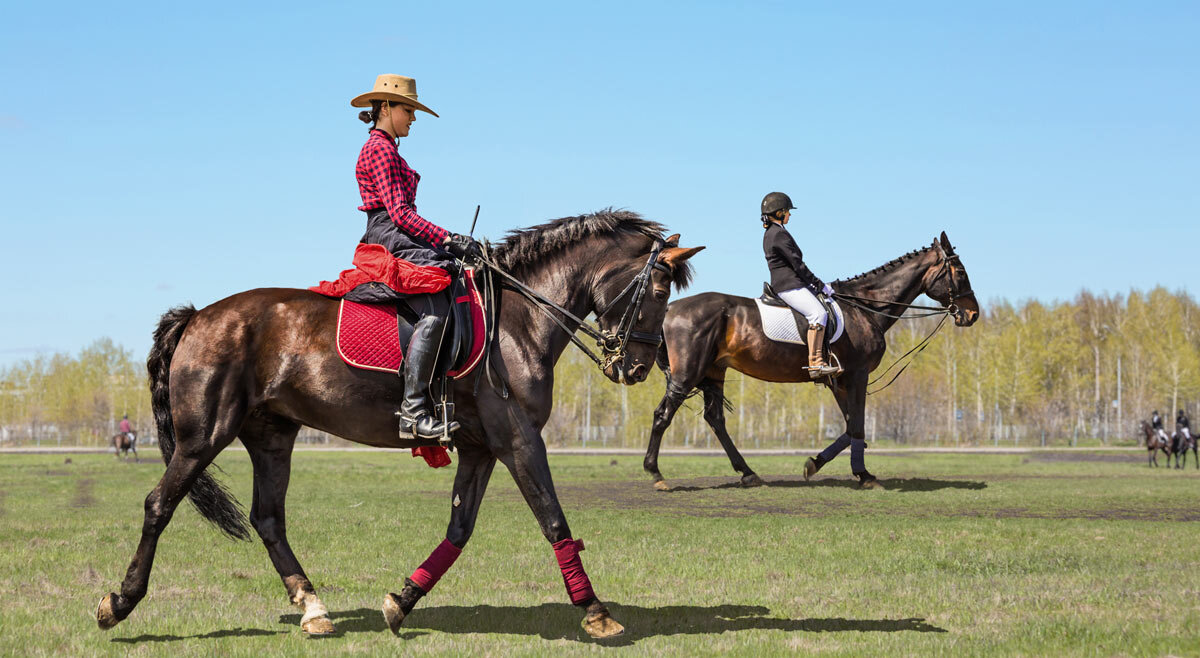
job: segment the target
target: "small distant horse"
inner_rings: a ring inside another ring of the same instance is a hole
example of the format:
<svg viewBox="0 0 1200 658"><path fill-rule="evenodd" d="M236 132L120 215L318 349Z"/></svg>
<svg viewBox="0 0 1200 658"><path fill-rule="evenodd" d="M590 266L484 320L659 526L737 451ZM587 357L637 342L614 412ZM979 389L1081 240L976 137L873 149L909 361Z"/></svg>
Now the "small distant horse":
<svg viewBox="0 0 1200 658"><path fill-rule="evenodd" d="M120 432L112 436L110 442L118 459L126 457L128 452L132 451L136 462L138 458L136 449L137 435L136 430L129 433Z"/></svg>
<svg viewBox="0 0 1200 658"><path fill-rule="evenodd" d="M1180 469L1186 466L1187 454L1189 450L1193 451L1196 467L1200 470L1200 455L1196 455L1197 447L1197 443L1195 437L1189 434L1184 434L1179 426L1177 425L1170 444L1170 454L1174 455L1175 459L1175 468Z"/></svg>
<svg viewBox="0 0 1200 658"><path fill-rule="evenodd" d="M1160 450L1165 454L1168 460L1168 467L1171 454L1168 441L1161 437L1148 421L1142 420L1140 424L1140 429L1144 438L1144 442L1149 454L1148 462L1148 466L1153 467L1158 467L1157 454Z"/></svg>
<svg viewBox="0 0 1200 658"><path fill-rule="evenodd" d="M703 393L704 417L729 457L733 470L740 472L743 486L756 486L763 483L741 456L725 426L724 407L725 372L731 367L747 376L770 382L812 382L807 372L808 347L772 341L766 337L754 299L708 291L670 304L663 327L665 341L656 358L667 379L667 389L655 413L643 466L653 479L655 490L670 490L659 468L658 458L663 435L679 407L696 389ZM864 488L880 487L861 462L865 443L864 420L869 375L879 364L887 349L885 334L919 295L925 294L944 305L958 327L969 327L979 316L979 306L972 291L967 272L944 231L930 246L906 254L862 275L833 283L838 296L849 297L844 309L844 337L830 345L830 351L846 371L834 381L833 394L846 422L845 433L826 450L835 454L848 446L851 450L851 464Z"/></svg>

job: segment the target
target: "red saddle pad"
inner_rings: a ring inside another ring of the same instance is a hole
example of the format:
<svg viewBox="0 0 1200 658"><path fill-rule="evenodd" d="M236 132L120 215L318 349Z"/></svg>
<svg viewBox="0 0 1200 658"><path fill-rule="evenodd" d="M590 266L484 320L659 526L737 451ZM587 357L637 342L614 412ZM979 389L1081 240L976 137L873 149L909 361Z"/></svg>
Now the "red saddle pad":
<svg viewBox="0 0 1200 658"><path fill-rule="evenodd" d="M362 304L343 299L339 309L336 344L339 355L348 365L364 369L393 372L398 371L403 362L403 346L399 343L397 311L392 304ZM482 300L474 284L473 270L466 269L468 294L456 299L454 303L469 303L473 332L470 354L463 368L457 371L451 370L447 374L454 378L460 378L470 373L481 359L483 353L485 328Z"/></svg>
<svg viewBox="0 0 1200 658"><path fill-rule="evenodd" d="M359 368L394 372L398 371L403 361L403 350L399 341L397 311L393 304L363 304L342 299L339 311L337 334L337 348L339 355L347 364Z"/></svg>

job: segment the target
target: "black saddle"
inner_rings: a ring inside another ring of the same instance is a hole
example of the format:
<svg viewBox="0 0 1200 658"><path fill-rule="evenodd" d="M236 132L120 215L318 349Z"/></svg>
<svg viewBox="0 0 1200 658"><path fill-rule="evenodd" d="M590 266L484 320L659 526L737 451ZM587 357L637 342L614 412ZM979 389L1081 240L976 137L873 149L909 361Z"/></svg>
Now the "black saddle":
<svg viewBox="0 0 1200 658"><path fill-rule="evenodd" d="M758 298L766 305L787 308L791 310L801 336L805 336L808 328L808 322L805 316L792 308L778 296L769 282L764 282L762 295ZM823 295L815 295L827 313L828 320L824 340L825 353L829 354L829 345L836 327L832 326L837 322L837 317L828 299Z"/></svg>
<svg viewBox="0 0 1200 658"><path fill-rule="evenodd" d="M763 293L759 299L766 305L789 308L788 304L779 297L768 281L763 283ZM836 315L830 301L823 295L816 295L826 312L829 319L828 324L826 341L835 329L832 325L836 322ZM791 308L793 314L796 319L798 328L803 336L808 327L808 322L804 315Z"/></svg>
<svg viewBox="0 0 1200 658"><path fill-rule="evenodd" d="M409 296L397 301L398 334L401 346L407 347L415 330L414 325L424 316L432 313L443 314L448 318L439 351L439 356L436 376L441 377L447 372L461 369L470 357L474 338L474 326L471 315L471 293L465 280L466 274L460 271L452 276L452 282L445 290L430 294Z"/></svg>
<svg viewBox="0 0 1200 658"><path fill-rule="evenodd" d="M764 304L773 306L784 307L789 307L776 293L768 282L764 282L763 287L763 293L760 298Z"/></svg>

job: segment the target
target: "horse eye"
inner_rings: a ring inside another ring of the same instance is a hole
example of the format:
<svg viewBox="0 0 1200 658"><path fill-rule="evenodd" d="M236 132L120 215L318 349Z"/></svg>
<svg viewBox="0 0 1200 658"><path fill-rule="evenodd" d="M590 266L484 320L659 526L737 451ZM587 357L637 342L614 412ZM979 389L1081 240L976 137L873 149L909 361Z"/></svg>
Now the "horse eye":
<svg viewBox="0 0 1200 658"><path fill-rule="evenodd" d="M656 301L661 302L665 301L668 295L667 292L660 290L654 292L654 297Z"/></svg>

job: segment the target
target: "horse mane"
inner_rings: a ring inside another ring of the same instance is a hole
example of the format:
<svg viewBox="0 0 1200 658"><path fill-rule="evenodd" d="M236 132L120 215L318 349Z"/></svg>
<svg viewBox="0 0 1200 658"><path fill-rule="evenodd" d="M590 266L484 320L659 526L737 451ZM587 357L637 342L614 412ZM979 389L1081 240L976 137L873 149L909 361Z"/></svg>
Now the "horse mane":
<svg viewBox="0 0 1200 658"><path fill-rule="evenodd" d="M852 282L877 274L891 270L918 255L920 255L933 248L933 245L918 248L891 260L877 267L849 278L836 280L834 283L844 284Z"/></svg>
<svg viewBox="0 0 1200 658"><path fill-rule="evenodd" d="M509 231L499 243L493 246L493 258L509 272L520 272L555 254L592 236L644 235L649 239L662 239L665 228L662 224L645 218L633 211L614 209L610 207L593 213L554 219L539 225ZM678 291L690 285L693 271L688 261L675 263L672 279Z"/></svg>

